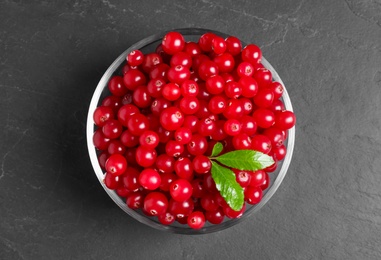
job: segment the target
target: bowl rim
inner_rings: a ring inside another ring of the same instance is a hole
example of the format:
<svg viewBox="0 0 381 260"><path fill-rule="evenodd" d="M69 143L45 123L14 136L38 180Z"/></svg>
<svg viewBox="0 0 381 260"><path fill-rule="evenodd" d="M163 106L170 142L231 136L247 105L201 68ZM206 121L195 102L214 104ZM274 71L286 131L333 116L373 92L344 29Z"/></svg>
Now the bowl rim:
<svg viewBox="0 0 381 260"><path fill-rule="evenodd" d="M179 28L164 31L149 36L133 44L115 59L102 76L93 94L88 111L86 127L86 134L89 157L94 171L101 185L112 200L124 211L136 220L151 227L164 231L181 234L205 234L223 230L241 222L260 210L271 198L275 193L284 179L290 164L293 153L295 140L295 126L288 130L287 146L287 152L285 157L282 161L282 165L277 176L267 190L260 202L252 207L243 214L243 216L237 219L231 219L217 225L207 226L199 230L195 230L188 227L165 226L155 221L151 218L138 213L138 212L127 207L124 201L117 195L115 191L108 189L103 182L104 173L99 164L96 149L93 144L93 134L95 130L95 126L93 122L93 114L98 105L103 91L107 86L108 80L118 69L125 60L128 53L136 49L140 49L161 39L167 33L171 31L176 31L188 36L195 35L201 35L207 32L211 32L222 37L228 37L229 35L218 31L201 28ZM274 80L280 82L284 88L282 97L286 110L293 111L292 104L284 83L272 65L262 56L262 63L264 67L270 70ZM241 41L244 46L248 44Z"/></svg>

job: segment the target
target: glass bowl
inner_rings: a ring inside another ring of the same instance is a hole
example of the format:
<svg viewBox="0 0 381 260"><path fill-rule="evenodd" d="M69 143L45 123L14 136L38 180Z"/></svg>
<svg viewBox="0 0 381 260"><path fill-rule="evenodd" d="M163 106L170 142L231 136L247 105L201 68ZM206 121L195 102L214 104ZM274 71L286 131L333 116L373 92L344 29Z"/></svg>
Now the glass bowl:
<svg viewBox="0 0 381 260"><path fill-rule="evenodd" d="M198 230L192 229L186 225L182 225L176 222L168 226L161 224L155 217L149 217L140 211L136 211L131 209L126 205L125 200L117 195L115 191L108 189L103 182L104 173L98 162L97 151L93 144L92 137L96 128L93 122L93 113L103 98L110 94L107 84L111 76L118 74L121 75L121 69L126 59L127 54L133 50L139 49L144 53L154 52L157 45L161 43L162 38L168 31L165 31L152 35L132 45L119 56L108 68L99 82L94 92L89 108L87 120L87 142L89 155L95 174L103 188L113 201L124 211L133 218L142 223L159 230L175 233L186 234L205 234L223 230L250 218L256 212L266 204L274 194L279 187L285 176L292 158L295 138L295 127L288 130L288 137L285 143L287 150L287 154L283 161L280 161L276 170L269 174L270 180L270 184L268 188L264 190L262 200L254 206L247 204L246 210L242 217L235 219L230 219L226 218L221 224L213 225L207 222L203 228ZM183 29L175 29L169 31L177 31L183 34L186 41L197 41L201 35L207 32L211 32L224 38L230 36L217 31L197 28L185 28ZM285 86L278 74L268 61L263 56L262 64L272 72L273 80L279 82ZM292 104L285 87L284 92L282 97L286 110L293 111ZM243 46L247 45L242 41Z"/></svg>

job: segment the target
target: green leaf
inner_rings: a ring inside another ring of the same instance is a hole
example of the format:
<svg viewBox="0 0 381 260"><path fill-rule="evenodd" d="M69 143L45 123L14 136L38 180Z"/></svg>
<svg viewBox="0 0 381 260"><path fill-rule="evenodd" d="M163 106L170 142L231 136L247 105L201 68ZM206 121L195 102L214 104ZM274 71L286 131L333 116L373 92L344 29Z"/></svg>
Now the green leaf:
<svg viewBox="0 0 381 260"><path fill-rule="evenodd" d="M251 150L237 150L235 151L229 152L215 158L214 159L224 165L235 169L244 170L248 170L253 171L260 170L272 165L274 161L272 157L257 151Z"/></svg>
<svg viewBox="0 0 381 260"><path fill-rule="evenodd" d="M216 186L219 191L221 195L232 209L237 211L241 209L244 203L244 191L242 187L237 183L235 174L229 169L224 167L213 161L211 161L212 163L211 171L213 180L216 184Z"/></svg>
<svg viewBox="0 0 381 260"><path fill-rule="evenodd" d="M222 143L218 142L214 145L212 152L211 157L214 157L220 154L223 149L223 147Z"/></svg>

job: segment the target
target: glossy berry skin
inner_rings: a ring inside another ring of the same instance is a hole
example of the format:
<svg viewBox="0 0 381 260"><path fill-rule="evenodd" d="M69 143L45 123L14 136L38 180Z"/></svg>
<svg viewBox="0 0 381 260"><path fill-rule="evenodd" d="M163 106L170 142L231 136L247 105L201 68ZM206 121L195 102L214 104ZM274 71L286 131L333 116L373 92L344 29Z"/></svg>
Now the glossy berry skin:
<svg viewBox="0 0 381 260"><path fill-rule="evenodd" d="M113 96L109 96L105 98L104 98L101 105L103 106L110 107L113 109L115 115L117 113L119 109L122 105L122 101L121 97Z"/></svg>
<svg viewBox="0 0 381 260"><path fill-rule="evenodd" d="M163 110L160 116L160 122L163 127L167 130L172 131L176 130L180 127L181 127L184 121L184 116L182 112L178 108L174 107L170 107Z"/></svg>
<svg viewBox="0 0 381 260"><path fill-rule="evenodd" d="M173 172L174 168L175 159L173 157L166 154L160 154L157 158L155 163L156 167L160 173L169 173Z"/></svg>
<svg viewBox="0 0 381 260"><path fill-rule="evenodd" d="M254 97L257 93L259 88L258 85L258 84L255 79L249 76L242 76L239 80L238 82L241 84L242 88L242 96L249 98L250 98Z"/></svg>
<svg viewBox="0 0 381 260"><path fill-rule="evenodd" d="M183 82L182 83L180 87L181 93L182 96L185 97L192 96L190 97L195 97L198 95L199 91L199 87L197 83L193 80L188 79Z"/></svg>
<svg viewBox="0 0 381 260"><path fill-rule="evenodd" d="M229 98L233 99L237 99L242 93L242 87L238 82L232 81L230 81L225 84L225 95Z"/></svg>
<svg viewBox="0 0 381 260"><path fill-rule="evenodd" d="M144 54L139 50L133 50L128 54L126 58L129 65L132 66L138 66L143 63L144 58Z"/></svg>
<svg viewBox="0 0 381 260"><path fill-rule="evenodd" d="M121 134L120 139L121 143L126 147L130 148L134 147L139 144L139 137L135 135L134 135L127 129Z"/></svg>
<svg viewBox="0 0 381 260"><path fill-rule="evenodd" d="M187 221L188 225L193 229L200 229L204 226L205 222L205 218L204 214L200 211L194 211L188 216Z"/></svg>
<svg viewBox="0 0 381 260"><path fill-rule="evenodd" d="M147 130L149 129L149 122L146 116L143 115L139 113L137 113L130 116L127 122L127 127L132 134L138 136L142 134Z"/></svg>
<svg viewBox="0 0 381 260"><path fill-rule="evenodd" d="M187 115L194 114L199 110L200 105L199 101L196 97L189 96L182 98L180 101L180 108L183 113Z"/></svg>
<svg viewBox="0 0 381 260"><path fill-rule="evenodd" d="M271 110L267 109L261 108L256 110L255 110L253 114L253 117L258 126L262 128L268 128L275 124L275 117L274 113Z"/></svg>
<svg viewBox="0 0 381 260"><path fill-rule="evenodd" d="M182 152L183 154L184 148L184 146L180 143L176 141L172 140L171 140L167 142L165 148L166 154L173 157L179 157Z"/></svg>
<svg viewBox="0 0 381 260"><path fill-rule="evenodd" d="M221 54L225 52L227 48L226 44L225 39L219 36L214 36L211 42L212 47L212 51L216 54Z"/></svg>
<svg viewBox="0 0 381 260"><path fill-rule="evenodd" d="M254 100L255 105L261 108L267 108L271 106L273 102L274 98L274 94L272 90L268 88L264 88L266 89L261 89L255 96L253 100Z"/></svg>
<svg viewBox="0 0 381 260"><path fill-rule="evenodd" d="M175 201L182 202L187 200L191 197L193 188L189 181L188 181L185 179L177 179L171 183L169 191L171 196Z"/></svg>
<svg viewBox="0 0 381 260"><path fill-rule="evenodd" d="M214 75L216 76L209 77L206 81L205 86L207 91L211 94L215 95L223 93L225 88L225 80L219 75Z"/></svg>
<svg viewBox="0 0 381 260"><path fill-rule="evenodd" d="M153 101L150 108L153 115L156 116L160 116L161 112L165 109L171 106L173 104L170 101L162 97L160 98L158 98Z"/></svg>
<svg viewBox="0 0 381 260"><path fill-rule="evenodd" d="M260 88L264 88L270 85L272 81L272 75L270 70L263 68L262 68L255 71L253 76L257 82Z"/></svg>
<svg viewBox="0 0 381 260"><path fill-rule="evenodd" d="M122 181L124 186L129 190L133 192L135 192L141 187L138 180L140 173L133 167L128 167L124 174L122 176Z"/></svg>
<svg viewBox="0 0 381 260"><path fill-rule="evenodd" d="M277 147L275 147L272 149L273 155L274 158L279 161L284 159L284 156L285 158L287 151L287 147L286 149L285 145L281 145Z"/></svg>
<svg viewBox="0 0 381 260"><path fill-rule="evenodd" d="M251 139L252 145L252 149L263 153L266 154L267 154L271 151L271 147L272 148L270 139L264 135L256 134L258 135L254 135Z"/></svg>
<svg viewBox="0 0 381 260"><path fill-rule="evenodd" d="M245 187L249 186L249 185L251 181L251 176L250 172L241 170L233 170L236 176L236 180L240 185L241 187Z"/></svg>
<svg viewBox="0 0 381 260"><path fill-rule="evenodd" d="M262 56L262 52L258 46L253 44L248 44L242 51L241 56L243 61L246 61L254 65L261 62Z"/></svg>
<svg viewBox="0 0 381 260"><path fill-rule="evenodd" d="M213 59L213 60L217 65L220 73L228 73L232 72L235 66L235 61L233 56L229 53L223 53L223 54L215 56Z"/></svg>
<svg viewBox="0 0 381 260"><path fill-rule="evenodd" d="M241 130L241 124L238 120L234 119L229 119L225 122L224 127L224 129L225 133L231 136L234 136L239 134Z"/></svg>
<svg viewBox="0 0 381 260"><path fill-rule="evenodd" d="M263 170L256 170L258 171L251 172L251 176L249 186L255 187L259 187L263 185L265 183L266 179L266 177L267 173Z"/></svg>
<svg viewBox="0 0 381 260"><path fill-rule="evenodd" d="M223 113L227 106L227 99L222 95L215 95L217 96L213 96L209 101L208 105L208 109L214 114L219 114Z"/></svg>
<svg viewBox="0 0 381 260"><path fill-rule="evenodd" d="M123 126L122 125L118 120L110 119L104 124L102 128L102 132L106 138L113 139L118 138L121 134L123 130Z"/></svg>
<svg viewBox="0 0 381 260"><path fill-rule="evenodd" d="M139 183L144 189L149 190L154 190L158 188L160 186L161 180L160 174L155 170L150 168L146 168L140 173L138 181L139 181Z"/></svg>
<svg viewBox="0 0 381 260"><path fill-rule="evenodd" d="M152 215L155 216L165 214L167 210L168 206L168 200L166 196L163 193L154 191L147 194L144 200L144 210L148 212Z"/></svg>
<svg viewBox="0 0 381 260"><path fill-rule="evenodd" d="M236 37L232 36L230 36L225 39L227 48L227 50L231 55L235 56L241 53L242 47L241 41Z"/></svg>
<svg viewBox="0 0 381 260"><path fill-rule="evenodd" d="M250 63L245 61L238 64L236 71L238 76L241 77L245 76L252 77L254 73L255 69L253 65Z"/></svg>
<svg viewBox="0 0 381 260"><path fill-rule="evenodd" d="M171 172L165 172L160 175L161 177L161 182L160 187L159 185L160 190L165 191L169 191L170 184L175 180L179 178L173 173Z"/></svg>
<svg viewBox="0 0 381 260"><path fill-rule="evenodd" d="M150 95L146 86L138 86L133 93L132 99L134 104L138 107L141 108L145 108L150 106L152 102L152 98Z"/></svg>
<svg viewBox="0 0 381 260"><path fill-rule="evenodd" d="M124 79L124 85L125 85L127 89L134 91L138 86L145 85L146 81L146 78L144 74L139 70L131 70L124 74L123 81Z"/></svg>
<svg viewBox="0 0 381 260"><path fill-rule="evenodd" d="M192 136L191 140L187 145L187 149L189 152L191 154L195 156L197 155L201 155L205 153L207 149L208 145L208 143L205 137L198 134L196 134Z"/></svg>
<svg viewBox="0 0 381 260"><path fill-rule="evenodd" d="M232 99L228 100L226 109L224 110L223 115L228 119L237 119L241 118L244 114L243 106L242 105L241 101L240 101L236 99Z"/></svg>
<svg viewBox="0 0 381 260"><path fill-rule="evenodd" d="M186 41L185 46L183 51L187 53L192 57L196 55L201 54L201 49L197 43L193 42L187 42Z"/></svg>
<svg viewBox="0 0 381 260"><path fill-rule="evenodd" d="M113 119L114 117L114 113L112 107L100 106L96 108L93 114L93 120L96 126L101 127L108 121L106 120Z"/></svg>
<svg viewBox="0 0 381 260"><path fill-rule="evenodd" d="M147 74L157 66L163 62L163 60L161 56L159 54L155 53L150 53L145 55L143 62L140 67L143 71Z"/></svg>
<svg viewBox="0 0 381 260"><path fill-rule="evenodd" d="M181 127L175 131L174 136L175 140L181 144L185 144L189 143L192 137L192 132L189 128L183 127Z"/></svg>
<svg viewBox="0 0 381 260"><path fill-rule="evenodd" d="M278 99L276 101L274 98L272 105L268 108L270 109L274 112L281 111L285 110L285 107L282 101Z"/></svg>
<svg viewBox="0 0 381 260"><path fill-rule="evenodd" d="M119 176L123 174L126 170L128 165L126 160L123 155L119 154L112 154L114 155L110 155L105 164L105 167L106 171L115 176Z"/></svg>
<svg viewBox="0 0 381 260"><path fill-rule="evenodd" d="M191 55L185 52L177 52L171 57L170 62L170 66L173 67L178 66L176 65L181 65L188 68L188 69L191 68L192 64L192 59Z"/></svg>
<svg viewBox="0 0 381 260"><path fill-rule="evenodd" d="M107 188L114 190L120 187L121 185L121 180L120 176L116 176L113 174L109 172L106 172L105 176L103 180L103 181Z"/></svg>
<svg viewBox="0 0 381 260"><path fill-rule="evenodd" d="M284 90L283 86L278 82L271 82L268 86L268 88L272 90L274 94L274 100L276 100L280 98L283 94Z"/></svg>
<svg viewBox="0 0 381 260"><path fill-rule="evenodd" d="M163 214L157 216L160 223L164 225L170 225L175 222L176 218L171 213L167 212Z"/></svg>
<svg viewBox="0 0 381 260"><path fill-rule="evenodd" d="M261 188L260 187L256 187L250 186L246 188L244 192L245 197L245 201L250 204L253 205L258 204L262 199L263 193Z"/></svg>
<svg viewBox="0 0 381 260"><path fill-rule="evenodd" d="M149 130L146 130L139 138L139 142L141 146L149 149L153 149L156 148L159 143L159 137L157 133L153 131Z"/></svg>
<svg viewBox="0 0 381 260"><path fill-rule="evenodd" d="M203 136L209 136L213 134L216 129L216 125L214 121L210 118L208 117L200 120L198 124L198 133Z"/></svg>
<svg viewBox="0 0 381 260"><path fill-rule="evenodd" d="M273 148L278 147L282 145L283 145L284 140L284 136L282 130L279 129L275 127L271 127L266 129L264 129L266 130L262 133L270 139Z"/></svg>
<svg viewBox="0 0 381 260"><path fill-rule="evenodd" d="M202 80L207 80L209 77L217 75L219 72L219 70L217 64L214 62L209 60L205 60L207 61L202 62L199 67L198 70L198 74Z"/></svg>
<svg viewBox="0 0 381 260"><path fill-rule="evenodd" d="M194 171L200 174L204 174L210 171L211 167L211 162L209 158L203 155L199 155L195 156L192 162L193 164Z"/></svg>
<svg viewBox="0 0 381 260"><path fill-rule="evenodd" d="M213 33L208 32L200 36L198 43L202 51L207 52L213 51L212 50L212 41L213 39L216 35Z"/></svg>
<svg viewBox="0 0 381 260"><path fill-rule="evenodd" d="M162 96L166 99L170 101L174 101L176 100L181 96L180 89L179 85L178 85L174 83L167 83L162 89Z"/></svg>
<svg viewBox="0 0 381 260"><path fill-rule="evenodd" d="M136 210L142 208L144 203L144 197L143 192L139 191L131 193L127 196L126 202L127 206L132 209Z"/></svg>
<svg viewBox="0 0 381 260"><path fill-rule="evenodd" d="M155 163L157 155L156 151L153 149L148 149L144 147L140 146L136 149L136 161L140 166L145 167L149 167L153 165Z"/></svg>
<svg viewBox="0 0 381 260"><path fill-rule="evenodd" d="M217 210L213 211L207 211L205 212L205 216L206 220L212 224L219 224L223 222L225 216L223 211L221 207L220 206Z"/></svg>
<svg viewBox="0 0 381 260"><path fill-rule="evenodd" d="M107 150L108 154L124 154L126 150L125 146L124 146L120 140L116 139L112 140L111 140L108 146Z"/></svg>
<svg viewBox="0 0 381 260"><path fill-rule="evenodd" d="M234 136L232 140L233 146L235 149L236 150L247 150L251 149L252 145L251 137L244 133L239 133L239 134Z"/></svg>
<svg viewBox="0 0 381 260"><path fill-rule="evenodd" d="M123 126L127 127L128 125L128 120L131 115L135 114L140 113L139 108L132 104L125 104L127 105L123 105L118 111L117 116L118 120Z"/></svg>
<svg viewBox="0 0 381 260"><path fill-rule="evenodd" d="M163 80L165 83L167 80L167 73L170 67L170 66L164 63L159 63L161 64L158 64L150 70L148 75L151 80L158 79ZM148 85L147 86L148 88Z"/></svg>
<svg viewBox="0 0 381 260"><path fill-rule="evenodd" d="M125 95L128 91L128 90L124 85L123 77L119 76L114 76L109 80L108 84L108 88L113 95L117 96L121 96Z"/></svg>
<svg viewBox="0 0 381 260"><path fill-rule="evenodd" d="M185 157L181 157L177 159L177 160L174 164L174 170L176 174L178 177L183 179L190 180L192 179L194 175L193 172L193 165L190 159Z"/></svg>
<svg viewBox="0 0 381 260"><path fill-rule="evenodd" d="M295 125L296 121L296 118L293 112L285 110L286 111L278 112L275 115L275 126L282 130L287 130L291 128Z"/></svg>
<svg viewBox="0 0 381 260"><path fill-rule="evenodd" d="M194 207L194 203L192 199L184 200L186 201L179 202L173 199L170 199L169 202L168 210L169 212L177 217L182 217L187 216L193 211Z"/></svg>
<svg viewBox="0 0 381 260"><path fill-rule="evenodd" d="M186 67L181 65L177 65L174 67L172 67L168 69L167 73L167 77L169 81L180 85L181 84L185 81L189 79L191 74L189 68Z"/></svg>
<svg viewBox="0 0 381 260"><path fill-rule="evenodd" d="M168 54L172 55L178 52L182 51L185 45L185 41L184 38L181 33L177 32L169 32L163 37L162 44L162 49Z"/></svg>

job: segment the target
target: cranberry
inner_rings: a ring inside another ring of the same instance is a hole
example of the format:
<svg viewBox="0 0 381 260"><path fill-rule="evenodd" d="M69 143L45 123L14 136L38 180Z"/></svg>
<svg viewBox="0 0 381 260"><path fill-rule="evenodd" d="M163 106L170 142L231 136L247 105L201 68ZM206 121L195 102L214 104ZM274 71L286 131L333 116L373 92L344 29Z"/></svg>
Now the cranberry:
<svg viewBox="0 0 381 260"><path fill-rule="evenodd" d="M238 38L233 36L230 36L225 39L226 42L227 50L231 55L235 56L241 53L242 46L241 42Z"/></svg>
<svg viewBox="0 0 381 260"><path fill-rule="evenodd" d="M140 173L138 181L143 188L149 190L154 190L158 188L160 186L161 180L159 173L155 170L154 169L146 168Z"/></svg>
<svg viewBox="0 0 381 260"><path fill-rule="evenodd" d="M166 196L163 193L154 191L147 194L144 200L144 210L148 212L152 215L154 216L159 215L166 213L168 206L168 200Z"/></svg>
<svg viewBox="0 0 381 260"><path fill-rule="evenodd" d="M108 121L106 120L113 119L114 117L114 113L112 108L110 107L104 106L100 106L96 108L93 114L93 119L96 126L101 127Z"/></svg>
<svg viewBox="0 0 381 260"><path fill-rule="evenodd" d="M150 149L140 146L136 149L136 161L140 166L145 167L149 167L153 165L155 163L157 155L156 151L154 149Z"/></svg>
<svg viewBox="0 0 381 260"><path fill-rule="evenodd" d="M182 126L182 125L184 121L184 116L183 114L178 108L174 107L170 107L163 110L160 116L160 122L163 127L167 130L172 131L177 129Z"/></svg>
<svg viewBox="0 0 381 260"><path fill-rule="evenodd" d="M204 226L205 222L205 217L203 213L199 211L194 211L188 216L187 221L188 224L191 228L196 229L200 229Z"/></svg>
<svg viewBox="0 0 381 260"><path fill-rule="evenodd" d="M108 83L108 88L113 95L117 96L121 96L125 95L128 91L128 90L124 85L123 77L119 76L113 76Z"/></svg>
<svg viewBox="0 0 381 260"><path fill-rule="evenodd" d="M142 134L143 134L143 132L149 129L149 122L146 116L143 115L139 113L135 113L137 114L132 114L129 118L127 122L127 125L129 130L133 135L137 135L138 136Z"/></svg>
<svg viewBox="0 0 381 260"><path fill-rule="evenodd" d="M286 111L277 112L275 115L275 126L282 130L286 130L291 128L295 125L296 121L296 118L293 112L285 110Z"/></svg>
<svg viewBox="0 0 381 260"><path fill-rule="evenodd" d="M206 80L210 77L213 76L217 75L219 72L217 64L214 62L209 60L205 60L207 61L202 62L199 67L198 69L198 73L201 79Z"/></svg>
<svg viewBox="0 0 381 260"><path fill-rule="evenodd" d="M171 183L169 191L171 196L175 201L182 202L186 201L191 197L192 193L192 186L189 181L188 181L185 179L177 179Z"/></svg>
<svg viewBox="0 0 381 260"><path fill-rule="evenodd" d="M138 66L142 64L143 63L144 55L140 50L133 50L128 54L126 58L127 58L128 64L131 66Z"/></svg>
<svg viewBox="0 0 381 260"><path fill-rule="evenodd" d="M185 45L185 41L184 38L181 33L177 32L168 32L163 38L162 43L162 47L165 53L172 55L178 52L182 51Z"/></svg>
<svg viewBox="0 0 381 260"><path fill-rule="evenodd" d="M246 61L254 65L255 64L260 63L262 58L262 53L260 49L257 45L252 44L248 44L242 51L241 56L243 61Z"/></svg>
<svg viewBox="0 0 381 260"><path fill-rule="evenodd" d="M116 176L122 175L126 170L127 168L127 162L123 155L117 154L112 154L114 155L110 155L105 164L106 171Z"/></svg>
<svg viewBox="0 0 381 260"><path fill-rule="evenodd" d="M227 73L232 72L235 66L235 61L233 56L229 53L223 53L223 54L215 56L213 60L217 65L220 73Z"/></svg>
<svg viewBox="0 0 381 260"><path fill-rule="evenodd" d="M200 174L204 174L210 171L211 167L211 162L208 157L207 157L203 155L198 155L196 156L195 156L192 162L193 163L193 167L195 171L196 172Z"/></svg>
<svg viewBox="0 0 381 260"><path fill-rule="evenodd" d="M180 157L174 164L174 170L177 176L184 179L191 180L193 177L193 165L190 159L185 157Z"/></svg>
<svg viewBox="0 0 381 260"><path fill-rule="evenodd" d="M131 70L124 74L124 78L123 78L126 88L133 91L134 90L139 86L144 85L145 85L146 81L146 78L144 74L139 70Z"/></svg>

